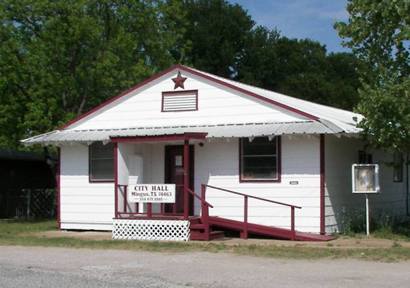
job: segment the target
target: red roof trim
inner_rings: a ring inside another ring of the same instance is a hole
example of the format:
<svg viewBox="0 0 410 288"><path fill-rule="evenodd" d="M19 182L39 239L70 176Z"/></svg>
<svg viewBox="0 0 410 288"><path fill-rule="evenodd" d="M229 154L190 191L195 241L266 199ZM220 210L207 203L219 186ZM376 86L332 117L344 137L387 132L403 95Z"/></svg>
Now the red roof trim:
<svg viewBox="0 0 410 288"><path fill-rule="evenodd" d="M279 102L270 99L257 94L245 89L238 87L234 85L218 79L212 77L195 70L193 70L188 67L184 66L180 66L179 69L200 77L201 77L213 82L229 88L252 97L256 98L260 100L274 105L292 112L303 116L309 119L316 121L320 119L318 117L300 110Z"/></svg>
<svg viewBox="0 0 410 288"><path fill-rule="evenodd" d="M102 103L90 110L68 122L58 129L64 129L90 115L122 97L139 88L161 77L174 70L181 70L208 80L244 94L284 109L302 116L315 121L319 120L318 117L282 103L275 101L229 83L222 80L217 79L185 66L178 64L176 64L163 71L156 74L137 84L118 95L111 98Z"/></svg>
<svg viewBox="0 0 410 288"><path fill-rule="evenodd" d="M124 91L120 94L109 99L105 101L88 111L71 120L65 124L61 127L58 129L64 129L73 124L86 117L99 110L133 91L153 81L174 70L174 69L181 68L179 64L172 66L165 70L161 72L157 73L143 81L139 83Z"/></svg>

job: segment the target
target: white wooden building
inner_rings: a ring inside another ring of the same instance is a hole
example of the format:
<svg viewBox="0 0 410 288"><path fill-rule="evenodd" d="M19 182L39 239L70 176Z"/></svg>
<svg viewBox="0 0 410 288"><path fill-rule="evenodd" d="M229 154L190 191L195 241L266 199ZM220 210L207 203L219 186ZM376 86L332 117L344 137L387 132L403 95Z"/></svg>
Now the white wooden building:
<svg viewBox="0 0 410 288"><path fill-rule="evenodd" d="M360 131L356 126L363 116L354 113L298 99L226 79L181 65L175 65L107 101L55 131L22 140L26 144L57 145L60 153L59 188L59 223L61 229L120 230L118 238L126 238L132 234L138 239L209 239L219 234L210 232L217 228L238 230L244 238L250 233L302 240L326 240L327 238L299 232L307 232L322 235L338 231L355 209L363 207L364 199L361 195L353 195L351 189L351 164L370 160L381 165L381 193L371 198L372 209L393 216L404 216L408 211L408 171L401 162L401 169L382 164L393 160L392 156L382 152L366 150L358 135ZM177 192L175 204L129 203L126 190L129 183L175 183ZM177 237L167 235L170 228L182 234Z"/></svg>

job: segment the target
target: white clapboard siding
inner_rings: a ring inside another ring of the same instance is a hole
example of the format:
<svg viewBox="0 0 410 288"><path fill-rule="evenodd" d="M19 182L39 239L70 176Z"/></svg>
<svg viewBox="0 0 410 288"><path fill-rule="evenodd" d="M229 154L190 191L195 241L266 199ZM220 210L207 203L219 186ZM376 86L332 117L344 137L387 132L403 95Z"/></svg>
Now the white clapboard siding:
<svg viewBox="0 0 410 288"><path fill-rule="evenodd" d="M317 137L293 137L293 140L282 136L282 183L239 183L239 159L238 140L216 140L203 146L195 145L195 190L199 195L201 182L248 194L283 202L303 206L302 210L296 211L296 225L299 230L315 232L319 230L319 168L318 157L319 149ZM97 229L111 225L114 209L114 188L112 183L88 183L88 147L84 145L62 146L61 153L62 164L61 171L61 217L63 229ZM129 162L133 155L141 155L144 159L144 183L164 183L164 153L166 143L161 144L121 144L120 150L125 154L118 159L125 162L118 165L123 168L133 166ZM270 204L250 199L249 204L249 221L256 223L281 227L290 227L290 212L289 208ZM243 216L243 200L230 194L208 190L207 199L216 207L209 212L213 215L241 220ZM200 205L196 201L195 206L196 215L200 213ZM300 185L289 185L292 180L298 180ZM301 145L305 149L299 149Z"/></svg>
<svg viewBox="0 0 410 288"><path fill-rule="evenodd" d="M351 165L358 162L358 151L363 149L364 145L360 140L345 137L339 138L327 134L325 143L326 159L326 197L325 201L326 227L326 231L330 233L348 229L347 225L351 221L359 221L364 218L365 200L365 195L352 194ZM392 155L384 152L368 150L373 156L373 162L380 164L380 179L381 193L376 195L369 195L372 218L377 219L381 217L389 217L390 219L406 215L406 198L405 181L397 183L393 182L393 168L385 164L392 161Z"/></svg>
<svg viewBox="0 0 410 288"><path fill-rule="evenodd" d="M319 232L320 222L320 185L319 138L303 136L282 137L282 175L280 183L239 183L239 148L238 139L214 139L210 142L205 141L203 146L195 145L195 191L200 195L200 184L204 183L251 195L300 206L302 210L296 210L296 228L302 231ZM110 229L114 212L114 183L88 183L88 147L84 145L73 145L61 147L61 220L62 229L90 229L103 230ZM364 195L352 195L351 190L351 165L356 162L358 151L362 146L359 140L344 137L340 138L327 135L325 139L326 179L325 220L327 233L339 231L349 215L364 208ZM372 214L398 216L405 214L406 202L405 181L396 184L392 180L392 168L382 164L392 159L390 154L374 152L373 160L380 163L381 183L382 193L371 196ZM165 146L176 143L147 143L145 144L121 144L121 151L125 153L118 159L123 162L119 167L131 169L133 156L138 155L144 159L143 172L145 183L164 183L164 156ZM287 228L290 224L290 208L249 199L249 222ZM207 200L215 207L210 209L210 214L237 220L243 220L243 198L224 192L207 188ZM195 200L195 214L200 215L200 203ZM298 185L291 185L290 181L298 181ZM121 169L120 174L125 172Z"/></svg>
<svg viewBox="0 0 410 288"><path fill-rule="evenodd" d="M61 146L60 196L61 210L60 214L61 220L61 229L111 230L114 213L114 183L90 183L88 175L88 146L84 145Z"/></svg>
<svg viewBox="0 0 410 288"><path fill-rule="evenodd" d="M227 140L213 141L195 149L195 190L200 193L200 183L204 183L251 195L296 205L302 206L302 210L296 210L296 228L301 231L319 232L320 226L320 203L319 199L320 191L319 142L319 138L302 136L289 138L283 135L282 140L282 181L278 183L239 183L239 145L237 139L226 141ZM266 203L256 200L249 199L249 221L254 223L280 227L290 227L290 208ZM215 207L210 209L210 215L220 216L236 220L243 220L243 198L224 192L207 188L207 200ZM290 185L288 181L298 181L299 185ZM196 208L199 213L199 203L196 203Z"/></svg>
<svg viewBox="0 0 410 288"><path fill-rule="evenodd" d="M176 76L173 74L169 74L154 81L149 85L145 86L142 90L138 90L123 98L122 102L110 105L82 121L76 123L69 127L71 129L85 129L118 128L142 126L157 126L211 124L232 123L265 122L293 122L302 119L300 116L259 101L247 96L239 95L224 87L219 86L192 75L183 75L189 78L184 82L185 90L175 90L175 91L198 90L198 111L174 112L162 112L162 98L164 90L174 93L174 82L170 79Z"/></svg>

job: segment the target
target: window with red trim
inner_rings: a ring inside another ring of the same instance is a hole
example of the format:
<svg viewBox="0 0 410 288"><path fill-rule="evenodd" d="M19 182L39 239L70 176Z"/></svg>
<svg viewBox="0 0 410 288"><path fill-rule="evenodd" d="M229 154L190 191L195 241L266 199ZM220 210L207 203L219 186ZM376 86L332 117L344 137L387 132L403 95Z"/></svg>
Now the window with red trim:
<svg viewBox="0 0 410 288"><path fill-rule="evenodd" d="M279 181L280 177L280 160L279 137L274 137L272 140L267 137L257 137L253 139L243 138L240 142L240 181Z"/></svg>
<svg viewBox="0 0 410 288"><path fill-rule="evenodd" d="M169 112L190 111L194 111L198 110L198 90L185 90L183 91L170 91L162 92L162 103L161 112Z"/></svg>
<svg viewBox="0 0 410 288"><path fill-rule="evenodd" d="M114 181L114 147L113 143L109 143L104 145L102 142L94 142L89 147L89 178L91 182L110 182Z"/></svg>

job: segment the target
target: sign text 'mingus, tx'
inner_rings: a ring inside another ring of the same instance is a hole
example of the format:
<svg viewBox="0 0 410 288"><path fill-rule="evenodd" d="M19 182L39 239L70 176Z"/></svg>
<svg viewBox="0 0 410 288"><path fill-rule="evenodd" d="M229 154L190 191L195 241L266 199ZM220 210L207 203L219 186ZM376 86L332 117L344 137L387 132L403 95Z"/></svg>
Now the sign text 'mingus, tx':
<svg viewBox="0 0 410 288"><path fill-rule="evenodd" d="M134 184L128 186L128 201L135 203L175 203L175 184Z"/></svg>

